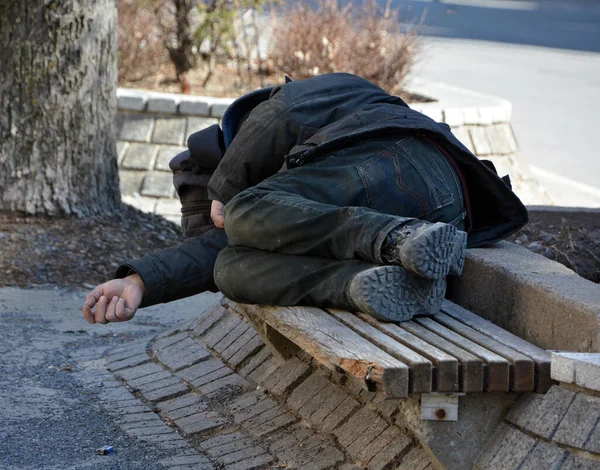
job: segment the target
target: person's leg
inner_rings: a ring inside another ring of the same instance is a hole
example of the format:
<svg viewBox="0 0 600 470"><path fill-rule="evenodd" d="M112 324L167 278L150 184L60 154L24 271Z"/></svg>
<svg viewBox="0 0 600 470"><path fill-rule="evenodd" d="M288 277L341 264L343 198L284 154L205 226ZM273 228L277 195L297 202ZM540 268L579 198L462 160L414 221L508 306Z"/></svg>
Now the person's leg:
<svg viewBox="0 0 600 470"><path fill-rule="evenodd" d="M341 260L358 258L372 263L387 264L381 253L388 234L394 229L418 219L460 224L464 216L464 206L458 178L443 156L431 145L411 138L398 141L366 142L297 168L280 173L241 193L225 206L225 226L231 246L241 246L296 255L312 255ZM450 244L454 241L456 231L453 225L444 240Z"/></svg>
<svg viewBox="0 0 600 470"><path fill-rule="evenodd" d="M338 261L320 257L298 256L279 253L272 253L241 247L229 247L220 252L215 265L215 282L226 297L238 302L285 306L304 305L341 308L352 311L363 311L385 321L405 321L416 315L424 315L437 312L440 308L445 290L445 280L417 279L400 266L377 266L361 260L350 260Z"/></svg>

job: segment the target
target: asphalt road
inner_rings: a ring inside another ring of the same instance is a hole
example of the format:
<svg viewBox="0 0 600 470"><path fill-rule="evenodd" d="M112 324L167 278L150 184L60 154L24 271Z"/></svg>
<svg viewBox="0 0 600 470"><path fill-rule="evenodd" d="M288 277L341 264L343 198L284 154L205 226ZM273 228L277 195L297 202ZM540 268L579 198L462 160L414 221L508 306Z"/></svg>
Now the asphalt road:
<svg viewBox="0 0 600 470"><path fill-rule="evenodd" d="M407 23L416 23L423 17L421 32L425 37L422 57L414 72L414 76L496 95L509 100L513 105L513 125L523 153L529 163L546 171L600 188L600 165L596 142L600 105L600 2L593 0L563 3L516 0L445 0L441 2L421 1L395 2Z"/></svg>

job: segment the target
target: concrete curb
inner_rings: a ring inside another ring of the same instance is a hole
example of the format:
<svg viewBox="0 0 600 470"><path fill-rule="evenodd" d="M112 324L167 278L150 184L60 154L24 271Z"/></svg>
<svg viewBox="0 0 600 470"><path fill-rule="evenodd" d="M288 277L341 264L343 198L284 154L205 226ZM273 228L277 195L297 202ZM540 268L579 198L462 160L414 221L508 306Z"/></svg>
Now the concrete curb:
<svg viewBox="0 0 600 470"><path fill-rule="evenodd" d="M579 276L571 270L560 264L512 243L502 242L493 247L469 250L462 277L452 280L449 287L449 297L460 305L530 342L545 349L585 352L600 352L600 286Z"/></svg>

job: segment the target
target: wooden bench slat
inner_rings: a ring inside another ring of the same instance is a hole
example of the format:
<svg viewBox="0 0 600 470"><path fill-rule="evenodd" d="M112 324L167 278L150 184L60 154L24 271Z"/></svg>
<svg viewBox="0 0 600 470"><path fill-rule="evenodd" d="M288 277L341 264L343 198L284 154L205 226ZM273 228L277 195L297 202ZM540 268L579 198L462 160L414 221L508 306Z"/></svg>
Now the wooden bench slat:
<svg viewBox="0 0 600 470"><path fill-rule="evenodd" d="M397 359L410 366L410 372L409 389L411 393L428 393L432 391L432 362L359 318L355 315L344 310L338 309L327 309L328 312L351 329L364 337Z"/></svg>
<svg viewBox="0 0 600 470"><path fill-rule="evenodd" d="M504 392L509 391L510 382L509 363L507 360L491 351L473 342L468 339L436 322L432 318L426 317L416 317L413 321L454 344L480 358L484 361L484 390L491 391L500 391Z"/></svg>
<svg viewBox="0 0 600 470"><path fill-rule="evenodd" d="M518 337L496 325L449 301L445 300L442 307L442 311L457 320L503 344L529 357L534 361L536 368L536 376L535 391L539 393L546 393L553 382L550 375L550 367L551 357L548 352Z"/></svg>
<svg viewBox="0 0 600 470"><path fill-rule="evenodd" d="M433 319L448 328L454 331L476 343L494 352L508 360L511 364L510 373L510 389L516 392L520 392L533 391L535 383L535 370L534 363L532 359L462 323L443 313L434 315Z"/></svg>
<svg viewBox="0 0 600 470"><path fill-rule="evenodd" d="M367 373L376 389L389 398L403 398L408 397L409 367L380 349L321 309L312 307L280 307L238 304L248 315L256 315L270 325L287 338L307 352L323 365L333 369L342 369L364 386Z"/></svg>
<svg viewBox="0 0 600 470"><path fill-rule="evenodd" d="M430 360L435 366L432 386L435 391L442 392L455 392L459 391L459 367L458 360L454 357L437 348L416 336L398 327L398 325L391 323L381 323L374 318L364 313L357 313L357 316L369 324L390 336L395 340Z"/></svg>
<svg viewBox="0 0 600 470"><path fill-rule="evenodd" d="M484 364L482 360L465 350L446 340L440 336L417 324L413 321L399 323L399 327L426 341L431 344L435 344L438 348L455 357L459 362L459 372L461 380L459 391L466 392L474 392L483 391Z"/></svg>

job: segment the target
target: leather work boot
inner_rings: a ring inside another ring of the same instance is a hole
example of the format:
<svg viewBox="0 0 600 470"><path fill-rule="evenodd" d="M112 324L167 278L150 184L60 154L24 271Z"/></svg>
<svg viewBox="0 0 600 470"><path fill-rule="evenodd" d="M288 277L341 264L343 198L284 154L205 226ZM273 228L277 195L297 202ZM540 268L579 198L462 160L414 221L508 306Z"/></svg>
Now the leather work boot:
<svg viewBox="0 0 600 470"><path fill-rule="evenodd" d="M444 278L433 280L418 278L409 274L407 270L400 266L377 266L358 273L350 282L347 293L349 299L355 306L357 311L367 313L380 320L392 322L408 321L417 315L430 315L438 312L442 304L446 288L446 282Z"/></svg>
<svg viewBox="0 0 600 470"><path fill-rule="evenodd" d="M382 256L386 262L393 264L399 264L418 276L427 279L438 279L445 278L448 274L455 275L460 275L463 269L466 254L467 240L467 233L457 229L453 225L440 222L436 223L417 221L392 230L388 235L382 251Z"/></svg>

